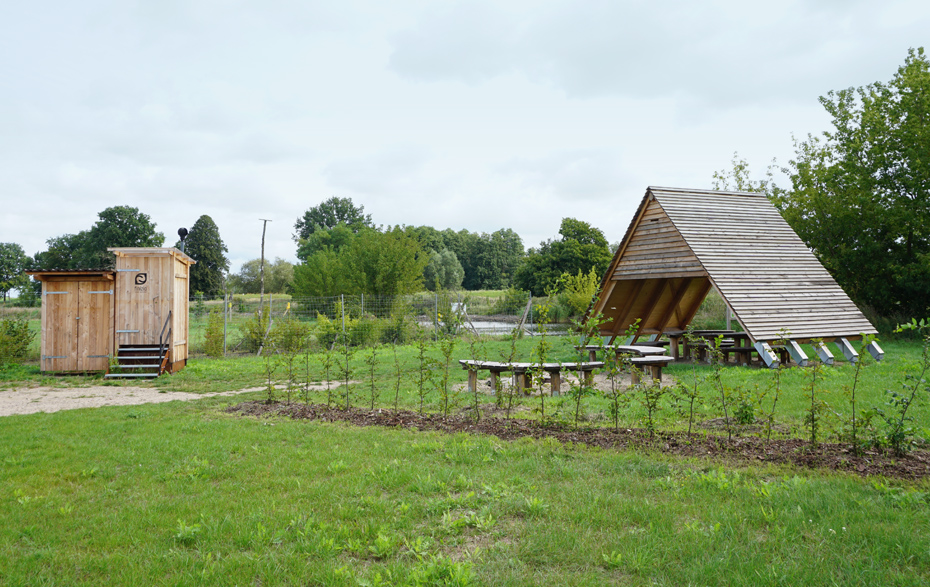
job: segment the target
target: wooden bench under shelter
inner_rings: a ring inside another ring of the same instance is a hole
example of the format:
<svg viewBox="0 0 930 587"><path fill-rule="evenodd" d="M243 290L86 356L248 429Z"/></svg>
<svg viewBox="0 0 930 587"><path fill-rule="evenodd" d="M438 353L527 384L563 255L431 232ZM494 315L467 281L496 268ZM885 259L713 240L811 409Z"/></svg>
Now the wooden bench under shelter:
<svg viewBox="0 0 930 587"><path fill-rule="evenodd" d="M477 388L477 377L479 371L486 370L490 372L492 389L499 390L499 379L501 373L509 372L513 374L516 386L522 390L532 388L531 375L533 371L543 370L550 375L550 383L553 396L559 396L561 387L561 374L563 370L580 372L586 385L591 385L593 381L593 371L604 367L606 363L597 361L588 362L546 363L530 363L514 362L510 363L461 359L459 361L463 369L468 370L468 392L474 392Z"/></svg>

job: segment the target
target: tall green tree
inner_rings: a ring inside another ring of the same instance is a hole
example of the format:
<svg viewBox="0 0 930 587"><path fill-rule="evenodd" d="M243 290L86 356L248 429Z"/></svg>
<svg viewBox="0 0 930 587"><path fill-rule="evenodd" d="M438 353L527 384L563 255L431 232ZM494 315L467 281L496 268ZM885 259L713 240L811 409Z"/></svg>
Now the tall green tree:
<svg viewBox="0 0 930 587"><path fill-rule="evenodd" d="M274 261L265 261L265 293L287 293L294 278L294 265L281 258L275 258ZM242 293L259 293L261 290L260 259L256 258L243 263L239 272L230 277L230 285L234 291Z"/></svg>
<svg viewBox="0 0 930 587"><path fill-rule="evenodd" d="M340 198L334 196L316 206L309 208L296 222L294 226L295 230L293 237L296 243L306 239L317 230L334 228L340 223L344 224L356 233L364 228L373 226L370 214L364 214L364 206L355 206L350 198Z"/></svg>
<svg viewBox="0 0 930 587"><path fill-rule="evenodd" d="M789 223L853 299L885 315L925 316L930 310L930 64L922 48L911 51L890 82L830 92L819 100L831 117L833 129L796 144L796 154L788 169L793 189L775 196L774 201Z"/></svg>
<svg viewBox="0 0 930 587"><path fill-rule="evenodd" d="M399 228L383 232L373 229L364 229L337 249L333 247L323 247L308 255L305 260L294 268L293 294L297 296L331 296L340 294L401 295L419 291L423 285L423 271L428 259L418 242Z"/></svg>
<svg viewBox="0 0 930 587"><path fill-rule="evenodd" d="M8 294L11 289L16 289L28 286L29 282L29 278L23 272L30 268L32 259L27 255L19 244L15 243L0 243L0 293L3 297L3 301L7 299Z"/></svg>
<svg viewBox="0 0 930 587"><path fill-rule="evenodd" d="M98 220L90 229L74 234L67 234L47 239L48 249L36 255L36 266L42 269L71 269L112 268L115 264L115 257L105 249L109 247L161 247L164 242L164 235L156 230L156 225L149 216L130 206L115 206L98 213Z"/></svg>
<svg viewBox="0 0 930 587"><path fill-rule="evenodd" d="M430 250L428 261L424 269L423 280L427 289L434 292L438 289L451 290L456 290L461 287L464 276L464 270L455 253L448 249L444 249L440 252Z"/></svg>
<svg viewBox="0 0 930 587"><path fill-rule="evenodd" d="M185 252L197 262L190 269L190 292L200 292L209 296L215 296L223 293L224 287L224 277L229 268L229 261L225 254L228 250L221 237L217 226L210 216L202 215L194 224L189 231L185 244Z"/></svg>
<svg viewBox="0 0 930 587"><path fill-rule="evenodd" d="M585 222L571 218L563 218L560 228L560 239L543 241L538 249L530 249L526 258L517 270L514 279L515 285L537 296L545 295L548 290L555 288L560 277L564 274L575 275L579 273L586 274L593 270L599 275L603 275L612 258L608 242L602 231Z"/></svg>

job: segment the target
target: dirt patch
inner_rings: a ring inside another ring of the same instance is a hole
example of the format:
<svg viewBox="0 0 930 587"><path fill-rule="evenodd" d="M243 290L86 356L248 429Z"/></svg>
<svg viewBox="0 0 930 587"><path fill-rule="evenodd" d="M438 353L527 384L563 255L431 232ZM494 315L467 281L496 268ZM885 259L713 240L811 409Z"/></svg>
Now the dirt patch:
<svg viewBox="0 0 930 587"><path fill-rule="evenodd" d="M0 390L0 416L37 413L42 412L49 413L64 410L110 406L134 405L175 401L186 401L221 396L231 396L266 389L259 387L231 391L199 394L183 392L167 392L156 388L146 387L114 386L90 386L65 388L47 387L27 387L10 390ZM310 386L312 390L321 391L326 389L324 384ZM331 385L335 389L341 383L335 382Z"/></svg>
<svg viewBox="0 0 930 587"><path fill-rule="evenodd" d="M754 436L736 436L730 442L726 437L701 433L689 436L685 433L659 433L653 438L640 429L574 428L566 424L552 423L544 424L529 420L486 417L477 422L465 415L420 414L408 411L350 409L344 410L315 405L272 403L252 401L229 407L227 412L260 417L278 416L329 422L345 422L359 426L377 426L415 430L433 430L451 434L459 432L492 435L507 441L524 437L552 438L564 443L576 443L611 449L634 449L651 450L673 455L710 458L736 464L766 463L789 464L810 468L844 471L863 476L880 476L907 479L921 479L930 476L930 452L923 450L914 451L903 457L898 457L878 451L867 451L861 456L855 456L846 444L822 443L812 450L802 439L774 439L770 441ZM482 410L485 414L494 413L494 409Z"/></svg>

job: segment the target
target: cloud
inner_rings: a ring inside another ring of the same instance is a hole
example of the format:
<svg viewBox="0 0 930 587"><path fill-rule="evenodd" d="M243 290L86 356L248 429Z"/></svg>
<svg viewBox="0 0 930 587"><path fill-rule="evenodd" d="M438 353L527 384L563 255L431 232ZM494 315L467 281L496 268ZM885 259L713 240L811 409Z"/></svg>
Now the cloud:
<svg viewBox="0 0 930 587"><path fill-rule="evenodd" d="M763 5L732 1L696 3L688 0L675 0L666 3L554 0L516 11L510 4L486 2L461 2L425 14L416 25L394 36L390 67L401 77L422 82L456 81L473 84L513 73L559 89L572 98L615 96L650 99L670 96L705 107L720 108L785 100L810 100L813 86L817 95L833 87L844 87L862 75L861 64L871 64L876 46L901 46L901 59L907 46L903 39L922 38L930 17L930 8L909 3L908 19L879 18L886 11L893 11L897 3L795 1ZM887 64L875 64L877 71L887 71Z"/></svg>
<svg viewBox="0 0 930 587"><path fill-rule="evenodd" d="M569 200L584 200L591 201L615 198L631 183L631 178L624 173L618 155L611 150L584 149L553 153L537 159L513 159L497 168L498 172L505 176L515 179L525 188L532 191L546 193L552 196Z"/></svg>

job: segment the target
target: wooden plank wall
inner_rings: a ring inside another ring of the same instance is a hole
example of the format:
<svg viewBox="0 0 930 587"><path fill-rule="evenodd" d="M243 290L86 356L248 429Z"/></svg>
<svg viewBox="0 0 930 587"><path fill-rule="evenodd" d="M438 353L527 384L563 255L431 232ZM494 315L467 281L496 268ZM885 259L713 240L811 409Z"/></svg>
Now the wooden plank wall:
<svg viewBox="0 0 930 587"><path fill-rule="evenodd" d="M172 258L166 254L161 255L138 253L118 254L116 265L117 273L116 330L134 330L139 332L117 332L116 339L120 345L145 344L157 344L169 312L172 308L172 290L174 283Z"/></svg>
<svg viewBox="0 0 930 587"><path fill-rule="evenodd" d="M701 277L706 275L704 268L659 204L654 199L649 201L624 250L622 257L616 265L612 278L615 279Z"/></svg>
<svg viewBox="0 0 930 587"><path fill-rule="evenodd" d="M173 322L172 363L184 365L188 357L189 317L189 272L190 268L188 264L179 259L173 259L173 299L172 303L173 311Z"/></svg>
<svg viewBox="0 0 930 587"><path fill-rule="evenodd" d="M78 298L78 281L43 281L41 352L43 357L66 357L64 358L44 358L41 362L41 371L59 371L66 372L79 370L76 350Z"/></svg>
<svg viewBox="0 0 930 587"><path fill-rule="evenodd" d="M113 346L113 296L107 293L113 289L113 281L105 277L62 273L61 275L43 275L43 300L41 312L41 354L43 358L40 367L41 371L64 372L103 371L107 369Z"/></svg>
<svg viewBox="0 0 930 587"><path fill-rule="evenodd" d="M113 330L112 326L114 309L112 294L100 293L113 290L113 281L89 280L78 282L78 294L79 314L77 347L78 369L84 371L105 371L108 367L113 345Z"/></svg>

